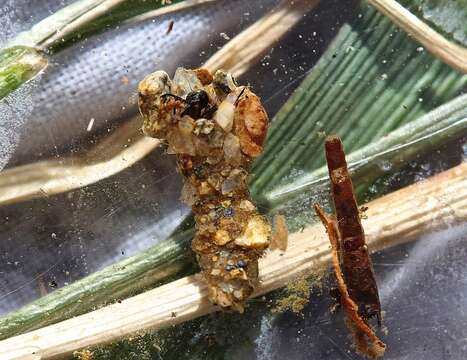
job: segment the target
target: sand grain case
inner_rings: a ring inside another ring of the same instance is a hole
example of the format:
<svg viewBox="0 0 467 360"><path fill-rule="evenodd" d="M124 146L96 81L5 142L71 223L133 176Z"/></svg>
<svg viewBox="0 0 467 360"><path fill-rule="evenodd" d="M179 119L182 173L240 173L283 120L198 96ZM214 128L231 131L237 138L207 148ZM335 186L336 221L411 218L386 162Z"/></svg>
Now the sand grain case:
<svg viewBox="0 0 467 360"><path fill-rule="evenodd" d="M256 207L251 201L247 183L250 165L253 159L260 155L268 124L268 118L259 98L247 87L237 85L233 77L220 70L213 75L206 69L190 70L178 68L172 81L164 71L158 71L147 76L139 85L139 104L143 119L143 130L146 135L158 138L166 143L168 153L176 154L178 170L184 177L181 199L193 209L196 223L196 234L192 242L192 248L195 252L204 277L208 285L210 301L224 308L242 312L245 300L252 294L258 279L258 260L269 245L271 234L271 227L267 220L259 214Z"/></svg>

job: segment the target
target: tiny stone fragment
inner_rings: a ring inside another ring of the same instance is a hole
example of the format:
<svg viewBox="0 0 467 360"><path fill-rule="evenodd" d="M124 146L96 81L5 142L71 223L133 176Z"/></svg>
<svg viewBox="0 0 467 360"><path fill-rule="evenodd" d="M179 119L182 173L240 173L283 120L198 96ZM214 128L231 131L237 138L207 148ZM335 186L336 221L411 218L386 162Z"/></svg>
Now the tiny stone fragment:
<svg viewBox="0 0 467 360"><path fill-rule="evenodd" d="M255 209L255 207L251 201L247 200L242 200L239 205L239 207L243 210L250 211L254 211Z"/></svg>
<svg viewBox="0 0 467 360"><path fill-rule="evenodd" d="M189 206L193 206L196 202L198 200L197 193L197 192L193 185L189 182L185 182L182 189L181 195L181 199L185 204Z"/></svg>
<svg viewBox="0 0 467 360"><path fill-rule="evenodd" d="M216 93L221 97L225 97L226 96L237 88L237 85L232 75L228 73L221 70L217 70L213 77L213 82Z"/></svg>
<svg viewBox="0 0 467 360"><path fill-rule="evenodd" d="M228 243L231 240L229 234L226 230L218 230L215 235L214 237L214 241L215 241L217 245L224 245Z"/></svg>
<svg viewBox="0 0 467 360"><path fill-rule="evenodd" d="M232 130L233 122L234 118L235 108L234 104L230 103L231 102L224 100L219 106L218 110L215 115L214 119L217 123L224 131L228 133Z"/></svg>
<svg viewBox="0 0 467 360"><path fill-rule="evenodd" d="M214 123L210 120L204 119L199 119L195 121L194 135L198 135L202 134L206 135L210 134L214 127Z"/></svg>
<svg viewBox="0 0 467 360"><path fill-rule="evenodd" d="M269 240L271 235L271 229L269 223L262 217L257 215L249 219L247 225L243 234L235 240L235 243L240 246L248 248L263 249L267 248L269 244Z"/></svg>
<svg viewBox="0 0 467 360"><path fill-rule="evenodd" d="M242 189L246 186L246 175L244 171L237 169L233 169L235 170L232 170L229 176L223 182L221 191L223 195L229 195L233 196L234 192L237 192Z"/></svg>
<svg viewBox="0 0 467 360"><path fill-rule="evenodd" d="M240 148L240 143L238 137L230 133L226 135L224 142L224 152L225 158L227 162L228 163L234 166L236 166L240 164L242 156Z"/></svg>

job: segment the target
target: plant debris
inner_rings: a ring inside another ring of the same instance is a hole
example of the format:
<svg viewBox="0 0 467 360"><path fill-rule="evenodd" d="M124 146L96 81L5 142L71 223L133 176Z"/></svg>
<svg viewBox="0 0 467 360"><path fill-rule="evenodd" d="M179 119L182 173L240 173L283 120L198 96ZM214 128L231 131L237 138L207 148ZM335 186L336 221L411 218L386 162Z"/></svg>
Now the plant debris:
<svg viewBox="0 0 467 360"><path fill-rule="evenodd" d="M272 311L275 313L281 313L287 311L291 311L295 313L301 313L304 308L308 303L310 299L310 284L306 277L302 276L288 284L286 289L287 295L278 299Z"/></svg>
<svg viewBox="0 0 467 360"><path fill-rule="evenodd" d="M270 245L270 249L273 250L277 249L283 252L285 252L287 248L288 244L288 228L286 220L283 215L275 215L273 220L274 226L274 230L271 241Z"/></svg>
<svg viewBox="0 0 467 360"><path fill-rule="evenodd" d="M261 153L268 125L268 118L259 98L247 87L238 85L230 74L218 70L213 76L207 69L190 70L178 68L172 81L164 71L158 71L147 76L139 85L139 104L143 119L143 130L146 135L160 139L168 145L168 153L176 154L179 172L184 176L184 183L181 198L194 212L197 232L192 242L192 248L195 252L204 277L207 283L210 301L224 308L242 312L245 300L251 295L258 280L258 260L269 245L271 234L271 227L267 220L259 214L250 197L247 180L251 161Z"/></svg>
<svg viewBox="0 0 467 360"><path fill-rule="evenodd" d="M93 360L93 352L92 352L89 350L82 350L80 351L75 351L73 354L74 359L81 360Z"/></svg>
<svg viewBox="0 0 467 360"><path fill-rule="evenodd" d="M309 269L289 282L286 287L282 290L280 295L276 298L272 307L272 313L282 313L288 311L298 314L301 314L307 304L309 303L311 295L313 291L317 294L321 294L325 284L328 274L328 267L323 263L319 264L318 263L312 265Z"/></svg>
<svg viewBox="0 0 467 360"><path fill-rule="evenodd" d="M355 199L352 182L348 170L341 140L336 136L331 136L326 139L325 146L336 218L326 215L318 204L314 205L315 210L326 228L331 243L333 264L340 297L340 301L345 313L347 326L352 333L356 350L363 355L374 358L384 356L386 345L376 336L374 331L368 323L368 319L376 316L378 324L381 327L381 309L378 292L371 260L369 256L360 219L360 212Z"/></svg>

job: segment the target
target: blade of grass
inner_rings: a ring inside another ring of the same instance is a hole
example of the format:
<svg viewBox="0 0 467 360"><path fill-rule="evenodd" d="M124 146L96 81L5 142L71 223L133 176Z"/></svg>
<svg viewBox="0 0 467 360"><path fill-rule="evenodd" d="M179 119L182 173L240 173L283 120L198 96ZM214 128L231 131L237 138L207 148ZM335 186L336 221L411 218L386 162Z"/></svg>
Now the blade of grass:
<svg viewBox="0 0 467 360"><path fill-rule="evenodd" d="M399 27L408 33L435 56L447 64L461 72L467 75L467 49L449 41L442 36L419 19L395 0L368 0L369 3L389 18Z"/></svg>
<svg viewBox="0 0 467 360"><path fill-rule="evenodd" d="M314 78L316 73L328 81L318 82L305 79L297 92L304 94L311 93L315 95L310 101L294 104L301 95L297 95L289 101L296 106L284 106L274 120L270 130L264 153L253 169L257 176L252 183L252 191L271 189L276 185L286 182L291 171L310 171L324 164L324 158L321 152L317 151L321 137L327 133L338 133L342 136L347 149L354 150L371 142L412 119L427 112L432 104L440 104L451 99L461 92L467 86L467 76L462 76L423 50L404 33L396 29L390 21L373 9L366 7L362 7L355 19L348 26L344 26L334 42L310 74L310 79ZM451 81L448 87L444 87L442 92L438 88L448 77ZM339 72L339 65L343 66L345 70ZM296 146L305 143L309 145Z"/></svg>
<svg viewBox="0 0 467 360"><path fill-rule="evenodd" d="M444 142L463 135L467 129L467 95L462 95L425 115L392 132L379 140L350 153L347 157L349 168L356 183L366 183L380 176L386 171L379 166L384 162L394 163L393 171L402 164L406 163L415 156L430 149L434 149ZM265 203L269 204L270 208L286 204L307 191L313 191L317 184L327 179L327 168L325 166L299 177L287 184L279 186L263 195Z"/></svg>
<svg viewBox="0 0 467 360"><path fill-rule="evenodd" d="M1 50L0 51L0 100L23 84L43 71L48 66L48 61L46 57L34 49L21 46L16 46Z"/></svg>
<svg viewBox="0 0 467 360"><path fill-rule="evenodd" d="M422 16L426 22L439 29L449 37L461 44L467 47L467 28L465 25L467 22L467 0L454 0L447 2L443 0L419 0L420 5L419 6L420 13L416 15Z"/></svg>
<svg viewBox="0 0 467 360"><path fill-rule="evenodd" d="M19 34L4 46L9 47L19 45L37 48L43 51L62 48L71 45L73 41L78 40L83 37L101 31L111 28L119 23L132 17L157 8L165 6L160 0L151 1L139 0L79 0L61 9L55 13L39 22L30 29ZM167 11L178 11L179 7L173 7ZM174 4L183 0L173 0ZM199 4L196 1L192 6ZM190 4L190 0L186 1Z"/></svg>
<svg viewBox="0 0 467 360"><path fill-rule="evenodd" d="M153 17L161 14L180 10L188 7L197 5L208 0L185 0L183 4L176 4L165 7L162 12L163 5L161 1L131 0L79 0L65 7L33 26L30 30L22 32L8 42L0 52L0 61L9 54L16 53L20 48L28 52L28 59L30 63L25 64L24 57L9 57L8 64L0 64L0 78L0 100L7 95L45 69L47 62L44 52L52 53L60 50L87 36L113 27L127 19L148 11L156 9L162 10L158 13L152 13ZM31 67L31 62L34 55L35 60ZM174 2L182 2L182 0L174 0Z"/></svg>
<svg viewBox="0 0 467 360"><path fill-rule="evenodd" d="M149 287L180 273L192 273L196 268L193 264L189 250L189 246L193 233L191 229L187 231L180 232L167 240L137 255L105 268L67 286L47 295L11 314L0 319L0 339L40 327L87 312L104 305L127 297L131 294L139 293Z"/></svg>

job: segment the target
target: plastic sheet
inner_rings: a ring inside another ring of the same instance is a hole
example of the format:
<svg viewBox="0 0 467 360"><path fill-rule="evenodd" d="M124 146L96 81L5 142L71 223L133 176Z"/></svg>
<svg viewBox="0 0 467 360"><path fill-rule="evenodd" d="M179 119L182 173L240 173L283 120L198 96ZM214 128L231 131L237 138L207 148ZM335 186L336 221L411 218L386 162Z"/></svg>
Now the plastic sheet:
<svg viewBox="0 0 467 360"><path fill-rule="evenodd" d="M135 94L136 84L145 74L159 67L171 73L178 66L198 66L230 38L244 29L272 7L277 1L225 1L136 25L127 25L89 38L53 57L53 63L48 72L0 103L0 137L6 134L4 142L0 146L5 169L49 158L59 159L81 153L136 115ZM174 159L156 150L134 165L113 176L86 187L57 195L0 206L0 314L4 314L162 240L178 226L189 210L180 203L181 179L176 173ZM386 359L467 359L467 271L465 267L467 252L467 227L462 225L425 236L411 243L382 251L373 256L387 333L383 338L388 345ZM330 314L331 300L328 283L323 290L312 289L311 301L300 316L288 313L273 316L248 313L250 329L231 327L222 315L214 315L198 322L190 328L195 333L188 349L204 346L208 334L222 344L224 359L359 359L351 349L349 337L340 314ZM271 118L319 58L345 20L353 14L355 2L325 1L256 63L240 80L250 83L262 97ZM442 148L428 159L410 164L390 180L392 188L397 188L442 170L462 161L461 148L466 139ZM0 7L9 21L2 21L10 38L68 2L36 0L26 8L11 0ZM163 37L171 20L175 22L172 32ZM242 321L240 315L227 319L237 323Z"/></svg>

